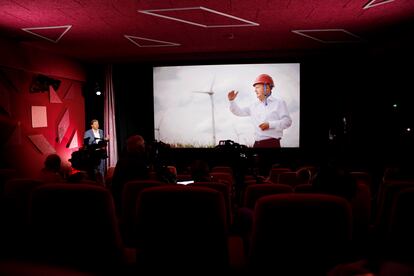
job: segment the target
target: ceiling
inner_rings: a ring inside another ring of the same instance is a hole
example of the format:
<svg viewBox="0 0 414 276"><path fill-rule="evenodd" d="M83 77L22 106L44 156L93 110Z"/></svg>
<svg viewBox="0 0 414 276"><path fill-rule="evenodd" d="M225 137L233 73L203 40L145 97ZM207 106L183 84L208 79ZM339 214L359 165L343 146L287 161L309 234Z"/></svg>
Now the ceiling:
<svg viewBox="0 0 414 276"><path fill-rule="evenodd" d="M48 0L0 0L0 35L25 44L88 61L121 61L166 58L208 54L215 54L224 56L236 53L300 52L353 45L369 45L384 41L388 41L413 35L406 26L414 21L414 0L250 0L223 0L211 1L181 0ZM398 38L394 35L398 30Z"/></svg>

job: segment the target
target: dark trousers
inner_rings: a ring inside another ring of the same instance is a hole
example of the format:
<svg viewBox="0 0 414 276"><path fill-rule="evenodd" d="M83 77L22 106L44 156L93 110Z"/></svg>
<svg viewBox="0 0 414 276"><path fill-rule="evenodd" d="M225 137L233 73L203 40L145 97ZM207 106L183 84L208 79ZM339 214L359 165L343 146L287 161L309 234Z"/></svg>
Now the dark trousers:
<svg viewBox="0 0 414 276"><path fill-rule="evenodd" d="M259 141L256 141L253 146L253 148L280 148L280 138L272 138L263 140Z"/></svg>

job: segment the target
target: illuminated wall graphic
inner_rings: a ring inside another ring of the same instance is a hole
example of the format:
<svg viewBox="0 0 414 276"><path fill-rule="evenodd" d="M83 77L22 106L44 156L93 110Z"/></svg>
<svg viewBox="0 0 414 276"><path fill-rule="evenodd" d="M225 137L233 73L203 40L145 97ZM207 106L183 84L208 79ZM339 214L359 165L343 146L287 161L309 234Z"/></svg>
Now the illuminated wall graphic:
<svg viewBox="0 0 414 276"><path fill-rule="evenodd" d="M32 127L35 128L39 128L46 127L48 126L47 119L47 113L46 106L32 106L31 109L32 123Z"/></svg>
<svg viewBox="0 0 414 276"><path fill-rule="evenodd" d="M2 45L3 49L0 53L0 109L2 118L0 127L5 135L1 138L3 149L0 156L2 162L11 168L17 169L20 175L30 177L36 177L42 168L46 156L51 153L57 153L62 159L64 166L70 166L69 160L72 152L77 150L79 146L78 133L83 134L85 127L85 107L82 89L86 74L78 63L63 57L33 49L26 48L6 43ZM30 91L33 79L39 75L44 75L60 82L60 86L56 89L49 85L48 91L34 93ZM9 59L10 55L19 58Z"/></svg>

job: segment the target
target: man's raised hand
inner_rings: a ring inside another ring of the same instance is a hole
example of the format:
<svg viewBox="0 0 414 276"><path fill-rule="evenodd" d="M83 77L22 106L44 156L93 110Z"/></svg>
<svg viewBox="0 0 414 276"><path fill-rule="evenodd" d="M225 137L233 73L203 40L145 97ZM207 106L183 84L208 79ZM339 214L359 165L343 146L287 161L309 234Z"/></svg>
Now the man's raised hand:
<svg viewBox="0 0 414 276"><path fill-rule="evenodd" d="M235 91L233 90L228 93L228 97L229 101L231 101L235 100L238 94L238 91Z"/></svg>

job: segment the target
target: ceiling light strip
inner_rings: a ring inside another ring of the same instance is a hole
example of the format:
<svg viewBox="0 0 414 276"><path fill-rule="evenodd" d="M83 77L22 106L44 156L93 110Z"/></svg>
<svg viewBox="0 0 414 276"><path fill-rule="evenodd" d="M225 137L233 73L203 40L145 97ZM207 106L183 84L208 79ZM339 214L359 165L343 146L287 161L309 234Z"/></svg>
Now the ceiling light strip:
<svg viewBox="0 0 414 276"><path fill-rule="evenodd" d="M141 37L126 35L123 36L138 47L158 47L177 46L181 46L181 44L170 42L158 40ZM146 41L161 43L163 43L163 45L142 45L135 41L134 39L138 39Z"/></svg>
<svg viewBox="0 0 414 276"><path fill-rule="evenodd" d="M51 42L56 43L71 29L72 25L65 25L61 26L43 27L36 27L26 28L22 28L22 30L36 36L47 40ZM60 28L66 28L66 30L55 40L49 38L38 34L32 31L35 30L41 30L54 29L58 29Z"/></svg>
<svg viewBox="0 0 414 276"><path fill-rule="evenodd" d="M293 33L312 39L322 43L353 43L361 41L361 38L358 36L344 29L311 29L307 30L292 30ZM359 40L356 41L348 40L331 41L323 40L307 34L305 33L311 33L313 32L342 32L347 34Z"/></svg>
<svg viewBox="0 0 414 276"><path fill-rule="evenodd" d="M254 22L250 21L234 16L214 10L200 6L200 7L175 8L167 9L142 10L138 10L138 12L158 17L172 20L184 23L201 27L206 28L213 28L236 27L243 27L254 26L258 26L261 24ZM223 25L207 25L194 22L174 17L159 14L156 12L180 11L184 11L186 10L201 10L219 15L247 23L245 24Z"/></svg>
<svg viewBox="0 0 414 276"><path fill-rule="evenodd" d="M372 0L370 1L362 7L364 8L362 9L367 9L381 5L389 3L395 1L393 0L388 0L376 3L374 3L378 0Z"/></svg>

